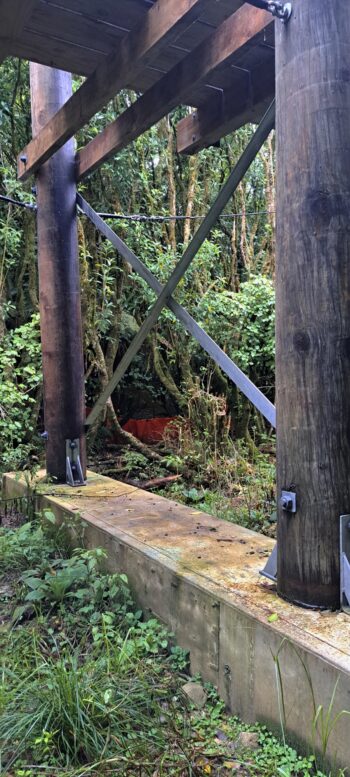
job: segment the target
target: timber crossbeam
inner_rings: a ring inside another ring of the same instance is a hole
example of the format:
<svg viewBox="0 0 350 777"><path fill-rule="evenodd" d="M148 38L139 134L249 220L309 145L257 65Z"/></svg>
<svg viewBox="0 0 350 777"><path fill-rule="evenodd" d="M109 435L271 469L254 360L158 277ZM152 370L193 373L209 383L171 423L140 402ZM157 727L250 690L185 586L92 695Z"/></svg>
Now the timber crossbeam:
<svg viewBox="0 0 350 777"><path fill-rule="evenodd" d="M97 168L100 164L139 136L177 106L189 102L194 87L205 84L207 79L225 64L229 65L231 57L247 45L272 23L272 16L265 11L251 7L245 4L229 17L200 44L162 77L133 104L79 153L77 160L77 175L80 180ZM20 153L18 159L18 178L23 181L38 170L63 144L77 132L119 91L127 86L132 76L144 68L150 56L176 36L179 26L197 18L209 0L180 0L176 3L171 0L158 0L147 14L147 20L141 23L137 29L124 37L117 53L113 51L39 133ZM273 98L274 78L269 86L269 97Z"/></svg>
<svg viewBox="0 0 350 777"><path fill-rule="evenodd" d="M180 25L191 23L203 10L204 6L211 0L179 0L175 3L171 0L158 0L147 13L146 20L141 22L135 30L125 35L116 51L112 51L68 101L19 155L18 160L18 178L24 181L32 174L69 139L80 129L122 89L126 87L130 80L147 63L148 59L178 35Z"/></svg>

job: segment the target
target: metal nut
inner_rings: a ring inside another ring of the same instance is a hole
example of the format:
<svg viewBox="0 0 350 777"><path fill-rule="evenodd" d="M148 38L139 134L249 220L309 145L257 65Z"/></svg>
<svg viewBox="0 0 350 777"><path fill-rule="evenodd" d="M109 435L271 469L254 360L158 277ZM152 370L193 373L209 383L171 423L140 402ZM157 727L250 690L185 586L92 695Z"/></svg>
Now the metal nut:
<svg viewBox="0 0 350 777"><path fill-rule="evenodd" d="M284 497L281 498L280 503L283 510L287 512L292 510L293 508L293 503L292 499L284 496Z"/></svg>

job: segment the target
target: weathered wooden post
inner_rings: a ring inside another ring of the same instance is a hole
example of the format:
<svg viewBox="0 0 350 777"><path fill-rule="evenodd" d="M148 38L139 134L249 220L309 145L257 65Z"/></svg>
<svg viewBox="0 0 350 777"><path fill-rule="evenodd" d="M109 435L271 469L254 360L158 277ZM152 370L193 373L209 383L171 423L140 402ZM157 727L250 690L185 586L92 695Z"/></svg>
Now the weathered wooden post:
<svg viewBox="0 0 350 777"><path fill-rule="evenodd" d="M276 21L277 71L277 162L278 174L277 207L277 409L278 498L283 489L296 494L296 513L291 512L291 502L279 506L278 560L278 592L286 599L310 607L339 608L339 519L341 514L350 513L350 3L343 0L293 0L293 14L287 26Z"/></svg>
<svg viewBox="0 0 350 777"><path fill-rule="evenodd" d="M36 178L39 282L42 348L43 359L45 428L48 434L47 445L47 472L59 482L66 481L66 440L80 439L80 456L84 463L84 421L85 417L84 394L84 375L77 226L76 217L75 152L73 139L57 152L40 170ZM31 63L30 72L33 135L37 134L72 94L72 80L70 74L47 67Z"/></svg>

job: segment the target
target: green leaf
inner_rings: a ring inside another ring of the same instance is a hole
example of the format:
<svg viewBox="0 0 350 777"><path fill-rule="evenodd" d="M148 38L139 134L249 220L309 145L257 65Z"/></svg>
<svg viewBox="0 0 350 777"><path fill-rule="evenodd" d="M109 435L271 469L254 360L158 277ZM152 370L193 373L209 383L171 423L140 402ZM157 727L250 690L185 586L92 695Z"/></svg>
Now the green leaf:
<svg viewBox="0 0 350 777"><path fill-rule="evenodd" d="M46 598L45 597L45 593L41 590L34 590L30 592L29 592L25 598L25 601L30 602L41 601Z"/></svg>

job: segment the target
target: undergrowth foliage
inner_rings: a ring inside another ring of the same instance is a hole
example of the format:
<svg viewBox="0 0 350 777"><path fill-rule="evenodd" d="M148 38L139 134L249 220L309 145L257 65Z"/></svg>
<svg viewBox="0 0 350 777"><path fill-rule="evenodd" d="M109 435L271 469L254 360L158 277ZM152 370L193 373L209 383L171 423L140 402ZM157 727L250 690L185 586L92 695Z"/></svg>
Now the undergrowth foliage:
<svg viewBox="0 0 350 777"><path fill-rule="evenodd" d="M41 402L41 385L42 381L39 320L39 315L35 313L27 323L7 333L0 341L0 423L1 457L0 472L16 468L27 461L30 453L35 447L34 439Z"/></svg>
<svg viewBox="0 0 350 777"><path fill-rule="evenodd" d="M44 515L15 529L0 528L0 585L1 597L0 774L16 777L60 776L71 777L118 775L146 777L216 775L307 777L318 774L314 757L302 758L284 744L279 743L263 726L247 727L236 718L226 716L223 704L212 687L204 686L207 701L203 709L196 708L182 690L188 671L188 654L173 643L172 635L155 619L144 621L140 610L135 607L125 575L104 573L105 553L102 549L88 550L81 548L67 553L67 526L55 527L55 516L46 510ZM251 731L256 741L254 749L239 739L243 731Z"/></svg>

